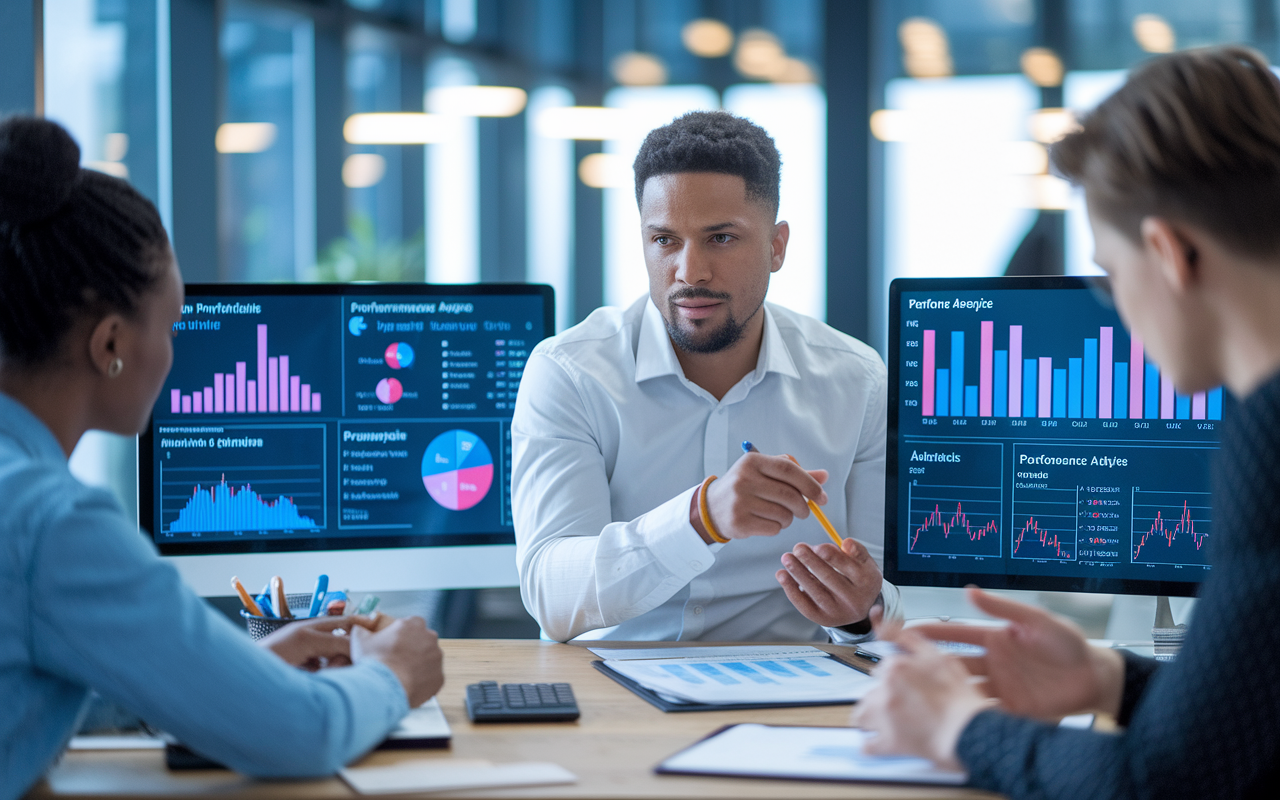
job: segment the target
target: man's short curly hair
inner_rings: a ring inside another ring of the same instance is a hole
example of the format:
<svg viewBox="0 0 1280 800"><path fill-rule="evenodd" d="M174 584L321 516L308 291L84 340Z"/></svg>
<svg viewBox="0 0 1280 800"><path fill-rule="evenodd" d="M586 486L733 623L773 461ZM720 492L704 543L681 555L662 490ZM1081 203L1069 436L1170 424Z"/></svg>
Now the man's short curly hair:
<svg viewBox="0 0 1280 800"><path fill-rule="evenodd" d="M743 178L748 197L765 204L776 217L779 205L781 159L774 141L764 129L746 119L721 111L699 111L688 113L648 133L633 164L637 204L640 204L647 179L654 176L692 172L722 173Z"/></svg>

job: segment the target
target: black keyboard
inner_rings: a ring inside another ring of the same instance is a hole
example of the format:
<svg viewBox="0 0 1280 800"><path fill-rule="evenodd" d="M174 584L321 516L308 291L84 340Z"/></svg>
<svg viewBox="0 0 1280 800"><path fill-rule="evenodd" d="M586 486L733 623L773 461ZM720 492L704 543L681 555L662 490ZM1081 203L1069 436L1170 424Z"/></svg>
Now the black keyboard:
<svg viewBox="0 0 1280 800"><path fill-rule="evenodd" d="M569 683L499 684L493 681L485 681L467 686L465 706L472 722L516 722L571 721L581 716Z"/></svg>

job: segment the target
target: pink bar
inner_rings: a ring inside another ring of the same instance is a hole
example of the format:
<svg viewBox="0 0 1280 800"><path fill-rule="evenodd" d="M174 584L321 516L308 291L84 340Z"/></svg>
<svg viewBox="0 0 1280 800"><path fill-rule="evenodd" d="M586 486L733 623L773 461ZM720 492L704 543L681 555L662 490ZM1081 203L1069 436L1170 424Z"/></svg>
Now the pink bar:
<svg viewBox="0 0 1280 800"><path fill-rule="evenodd" d="M268 400L267 396L268 384L267 374L269 367L267 352L267 325L260 323L257 327L258 341L257 368L257 407L265 411L268 407Z"/></svg>
<svg viewBox="0 0 1280 800"><path fill-rule="evenodd" d="M224 373L215 373L214 377L213 398L213 411L216 413L224 413L224 384L223 377Z"/></svg>
<svg viewBox="0 0 1280 800"><path fill-rule="evenodd" d="M300 391L301 411L306 412L311 412L311 392L309 384L301 384Z"/></svg>
<svg viewBox="0 0 1280 800"><path fill-rule="evenodd" d="M289 410L293 412L300 412L300 377L296 375L290 376L289 391Z"/></svg>
<svg viewBox="0 0 1280 800"><path fill-rule="evenodd" d="M1134 419L1143 419L1143 392L1145 367L1142 340L1135 334L1131 334L1131 342L1129 376L1130 381L1129 398L1129 418Z"/></svg>
<svg viewBox="0 0 1280 800"><path fill-rule="evenodd" d="M317 392L311 393L312 412L321 412L321 395Z"/></svg>
<svg viewBox="0 0 1280 800"><path fill-rule="evenodd" d="M212 387L205 387L203 390L203 397L204 413L213 413L213 394Z"/></svg>
<svg viewBox="0 0 1280 800"><path fill-rule="evenodd" d="M1038 387L1037 391L1038 411L1038 418L1049 418L1052 413L1052 357L1040 357L1038 363Z"/></svg>
<svg viewBox="0 0 1280 800"><path fill-rule="evenodd" d="M925 330L923 341L923 371L921 383L922 389L922 399L921 404L922 416L935 416L935 330Z"/></svg>
<svg viewBox="0 0 1280 800"><path fill-rule="evenodd" d="M268 363L267 376L267 412L278 412L278 378L279 376L277 358L271 356L267 361Z"/></svg>
<svg viewBox="0 0 1280 800"><path fill-rule="evenodd" d="M192 399L193 400L192 407L192 413L203 413L204 408L203 401L203 392L193 392Z"/></svg>
<svg viewBox="0 0 1280 800"><path fill-rule="evenodd" d="M180 390L174 388L171 392L171 413L181 413L181 395Z"/></svg>
<svg viewBox="0 0 1280 800"><path fill-rule="evenodd" d="M225 388L225 406L224 411L227 413L235 413L235 376L230 373L224 374Z"/></svg>
<svg viewBox="0 0 1280 800"><path fill-rule="evenodd" d="M181 399L182 401L182 413L187 414L193 413L193 404L191 395L183 395Z"/></svg>
<svg viewBox="0 0 1280 800"><path fill-rule="evenodd" d="M1009 390L1008 417L1022 417L1022 375L1023 371L1022 356L1022 325L1011 325L1009 335L1008 390Z"/></svg>
<svg viewBox="0 0 1280 800"><path fill-rule="evenodd" d="M246 381L247 405L247 411L250 413L257 413L257 399L258 395L257 388L257 381L253 380Z"/></svg>
<svg viewBox="0 0 1280 800"><path fill-rule="evenodd" d="M1175 414L1175 408L1174 387L1170 379L1161 371L1160 378L1161 383L1160 388L1161 393L1160 398L1160 419L1173 419Z"/></svg>
<svg viewBox="0 0 1280 800"><path fill-rule="evenodd" d="M1192 397L1192 408L1191 413L1192 419L1198 420L1202 420L1206 418L1206 409L1207 397L1205 392L1197 392Z"/></svg>
<svg viewBox="0 0 1280 800"><path fill-rule="evenodd" d="M279 377L279 404L281 413L290 411L288 395L290 383L289 378L289 357L283 355L278 357Z"/></svg>
<svg viewBox="0 0 1280 800"><path fill-rule="evenodd" d="M1098 384L1099 395L1098 414L1099 419L1110 419L1113 415L1113 362L1114 358L1113 349L1113 328L1108 326L1100 329L1099 375Z"/></svg>
<svg viewBox="0 0 1280 800"><path fill-rule="evenodd" d="M237 413L244 413L246 410L246 362L236 362L235 385L235 409Z"/></svg>
<svg viewBox="0 0 1280 800"><path fill-rule="evenodd" d="M980 348L979 401L979 416L988 417L992 415L993 384L993 344L994 334L992 321L981 321Z"/></svg>

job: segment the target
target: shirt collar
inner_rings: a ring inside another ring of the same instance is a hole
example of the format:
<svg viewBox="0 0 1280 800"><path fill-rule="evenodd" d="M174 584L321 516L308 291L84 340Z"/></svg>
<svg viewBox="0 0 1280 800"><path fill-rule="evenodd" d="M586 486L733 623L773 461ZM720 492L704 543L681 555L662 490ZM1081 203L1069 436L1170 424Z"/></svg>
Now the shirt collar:
<svg viewBox="0 0 1280 800"><path fill-rule="evenodd" d="M683 378L684 374L667 332L665 322L652 299L647 299L642 317L636 354L635 379L637 383L653 378L671 375ZM755 371L757 383L769 371L796 378L800 376L768 304L764 308L764 328L762 344Z"/></svg>
<svg viewBox="0 0 1280 800"><path fill-rule="evenodd" d="M0 393L0 436L7 436L15 441L21 449L37 460L57 462L65 464L67 459L60 445L48 427L22 404L5 394Z"/></svg>

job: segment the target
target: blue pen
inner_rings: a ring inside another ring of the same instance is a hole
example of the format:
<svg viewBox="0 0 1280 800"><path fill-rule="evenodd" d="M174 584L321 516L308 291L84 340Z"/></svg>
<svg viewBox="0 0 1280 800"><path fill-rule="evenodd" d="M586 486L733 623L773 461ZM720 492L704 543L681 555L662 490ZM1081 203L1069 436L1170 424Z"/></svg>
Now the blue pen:
<svg viewBox="0 0 1280 800"><path fill-rule="evenodd" d="M744 440L741 445L742 449L744 453L759 452L752 443L752 442Z"/></svg>
<svg viewBox="0 0 1280 800"><path fill-rule="evenodd" d="M327 591L329 579L326 574L322 574L318 577L312 597L308 617L315 617L319 615L321 610L323 600Z"/></svg>
<svg viewBox="0 0 1280 800"><path fill-rule="evenodd" d="M274 618L277 616L274 611L270 597L270 586L269 583L255 599L263 613L268 618Z"/></svg>

